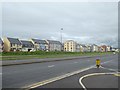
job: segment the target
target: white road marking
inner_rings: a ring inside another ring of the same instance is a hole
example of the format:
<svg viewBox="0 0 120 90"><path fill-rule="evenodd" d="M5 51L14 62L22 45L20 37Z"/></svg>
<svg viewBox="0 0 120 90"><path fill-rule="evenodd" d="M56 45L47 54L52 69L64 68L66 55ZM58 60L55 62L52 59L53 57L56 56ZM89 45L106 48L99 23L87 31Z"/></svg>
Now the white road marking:
<svg viewBox="0 0 120 90"><path fill-rule="evenodd" d="M87 68L76 71L69 73L67 73L67 74L56 77L46 80L40 82L27 86L26 86L22 88L27 88L27 90L38 87L42 86L46 84L51 83L55 81L60 80L67 77L77 74L90 69L96 66L94 65L92 66L91 66Z"/></svg>
<svg viewBox="0 0 120 90"><path fill-rule="evenodd" d="M79 62L75 62L73 63L77 63Z"/></svg>
<svg viewBox="0 0 120 90"><path fill-rule="evenodd" d="M98 75L114 75L119 76L119 74L120 72L119 72L114 69L107 68L100 66L101 68L106 69L110 71L114 71L115 72L102 73L94 73L85 75L80 78L79 81L80 84L84 90L87 90L86 86L82 83L82 80L87 77ZM111 61L107 61L100 64L104 64L112 61L114 60L109 60Z"/></svg>
<svg viewBox="0 0 120 90"><path fill-rule="evenodd" d="M54 65L49 65L51 66L47 66L50 68L56 66Z"/></svg>
<svg viewBox="0 0 120 90"><path fill-rule="evenodd" d="M3 74L1 73L0 73L1 76Z"/></svg>
<svg viewBox="0 0 120 90"><path fill-rule="evenodd" d="M95 65L93 65L87 68L76 71L69 73L67 73L67 74L56 77L46 80L40 82L34 83L34 84L23 87L21 88L27 88L27 90L34 88L35 88L45 85L49 83L51 83L55 81L60 80L64 78L66 78L74 75L88 70L93 68L97 66ZM111 62L109 61L107 61L100 64ZM114 60L110 60L112 61Z"/></svg>
<svg viewBox="0 0 120 90"><path fill-rule="evenodd" d="M106 68L102 66L100 66L101 68L106 69L111 71L118 72L118 70L116 69Z"/></svg>
<svg viewBox="0 0 120 90"><path fill-rule="evenodd" d="M79 81L80 84L84 90L87 90L86 86L82 83L82 80L86 78L91 76L104 75L113 75L117 73L113 72L115 73L108 72L110 73L94 73L85 75L80 78Z"/></svg>

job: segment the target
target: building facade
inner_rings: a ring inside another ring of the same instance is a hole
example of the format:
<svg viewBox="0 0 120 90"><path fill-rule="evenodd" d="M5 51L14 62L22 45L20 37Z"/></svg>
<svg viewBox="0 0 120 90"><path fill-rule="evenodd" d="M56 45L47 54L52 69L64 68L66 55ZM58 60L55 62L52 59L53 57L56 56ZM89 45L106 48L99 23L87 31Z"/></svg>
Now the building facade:
<svg viewBox="0 0 120 90"><path fill-rule="evenodd" d="M99 51L99 47L95 44L94 43L91 47L91 51L94 52L98 52Z"/></svg>
<svg viewBox="0 0 120 90"><path fill-rule="evenodd" d="M111 50L111 46L107 46L106 49L107 52L110 52Z"/></svg>
<svg viewBox="0 0 120 90"><path fill-rule="evenodd" d="M30 41L21 40L22 46L22 51L28 52L35 51L34 46L34 44Z"/></svg>
<svg viewBox="0 0 120 90"><path fill-rule="evenodd" d="M69 41L64 42L64 51L67 52L76 52L77 50L75 49L79 47L79 44L78 47L76 42L72 40L67 40Z"/></svg>
<svg viewBox="0 0 120 90"><path fill-rule="evenodd" d="M62 45L60 41L50 40L46 40L46 41L48 45L48 51L62 51Z"/></svg>
<svg viewBox="0 0 120 90"><path fill-rule="evenodd" d="M105 45L101 45L103 46L100 46L102 50L102 52L107 52L107 46Z"/></svg>
<svg viewBox="0 0 120 90"><path fill-rule="evenodd" d="M3 52L3 48L5 48L3 46L4 44L1 38L0 39L0 52Z"/></svg>
<svg viewBox="0 0 120 90"><path fill-rule="evenodd" d="M48 45L46 41L46 40L33 39L30 39L30 40L34 45L34 47L36 51L40 50L44 51L48 51Z"/></svg>
<svg viewBox="0 0 120 90"><path fill-rule="evenodd" d="M5 37L4 39L3 37L4 45L4 50L5 52L16 51L21 51L22 49L22 45L18 38L13 38Z"/></svg>

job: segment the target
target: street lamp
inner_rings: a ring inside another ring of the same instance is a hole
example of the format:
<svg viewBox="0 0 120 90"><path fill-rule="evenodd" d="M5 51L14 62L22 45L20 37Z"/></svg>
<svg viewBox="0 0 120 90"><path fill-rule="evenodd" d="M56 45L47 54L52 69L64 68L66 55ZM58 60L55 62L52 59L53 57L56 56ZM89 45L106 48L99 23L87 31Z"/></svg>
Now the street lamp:
<svg viewBox="0 0 120 90"><path fill-rule="evenodd" d="M63 28L61 28L61 49L63 52L63 48L62 39L62 32Z"/></svg>
<svg viewBox="0 0 120 90"><path fill-rule="evenodd" d="M61 28L61 45L62 43L62 32L63 28Z"/></svg>

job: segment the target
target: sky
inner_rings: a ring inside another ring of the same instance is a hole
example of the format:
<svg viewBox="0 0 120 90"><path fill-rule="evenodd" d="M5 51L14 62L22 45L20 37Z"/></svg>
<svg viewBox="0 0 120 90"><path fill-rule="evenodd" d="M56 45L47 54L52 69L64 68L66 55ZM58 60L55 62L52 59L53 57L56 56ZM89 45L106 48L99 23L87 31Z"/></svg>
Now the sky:
<svg viewBox="0 0 120 90"><path fill-rule="evenodd" d="M41 39L48 39L57 40L61 41L61 32L62 34L63 42L67 40L74 40L79 43L82 44L91 44L104 45L102 44L110 45L116 47L118 46L118 3L116 2L15 2L9 2L11 3L5 2L7 3L3 3L1 9L2 7L2 31L0 34L2 34L2 37L11 37L23 39L28 39L32 38ZM60 29L63 28L63 30Z"/></svg>

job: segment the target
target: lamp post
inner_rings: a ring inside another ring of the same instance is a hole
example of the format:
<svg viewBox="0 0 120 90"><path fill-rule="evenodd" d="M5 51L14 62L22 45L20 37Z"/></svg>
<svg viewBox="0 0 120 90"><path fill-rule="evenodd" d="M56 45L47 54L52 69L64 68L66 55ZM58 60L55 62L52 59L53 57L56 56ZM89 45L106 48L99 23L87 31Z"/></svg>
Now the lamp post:
<svg viewBox="0 0 120 90"><path fill-rule="evenodd" d="M63 48L62 39L62 34L63 28L61 28L61 44L62 44L61 49L63 52Z"/></svg>
<svg viewBox="0 0 120 90"><path fill-rule="evenodd" d="M61 28L61 44L62 42L62 32L63 28Z"/></svg>

